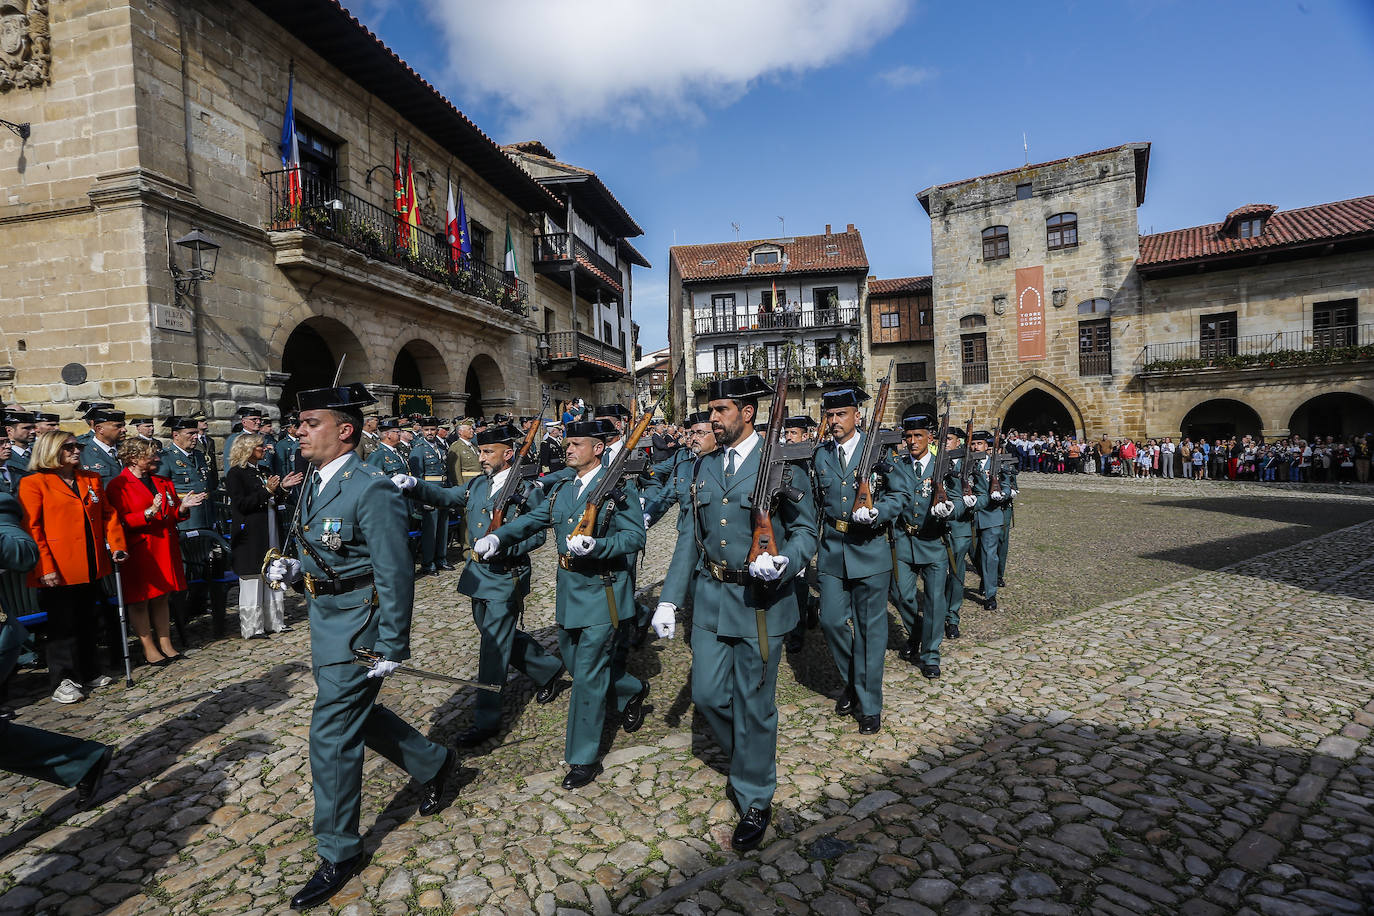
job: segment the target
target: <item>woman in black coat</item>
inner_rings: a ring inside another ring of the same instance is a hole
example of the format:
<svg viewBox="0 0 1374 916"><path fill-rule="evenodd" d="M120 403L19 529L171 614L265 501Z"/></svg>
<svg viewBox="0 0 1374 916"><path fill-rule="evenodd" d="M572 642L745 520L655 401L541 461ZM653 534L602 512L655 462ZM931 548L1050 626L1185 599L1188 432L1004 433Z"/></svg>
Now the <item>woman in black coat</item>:
<svg viewBox="0 0 1374 916"><path fill-rule="evenodd" d="M231 511L231 542L233 570L239 579L239 618L241 634L244 638L265 638L268 632L288 630L284 618L284 592L267 588L261 574L264 557L269 548L269 519L285 501L285 487L299 485L303 476L297 472L284 479L269 473L258 464L264 460L266 448L263 436L244 433L238 436L231 446L225 484Z"/></svg>

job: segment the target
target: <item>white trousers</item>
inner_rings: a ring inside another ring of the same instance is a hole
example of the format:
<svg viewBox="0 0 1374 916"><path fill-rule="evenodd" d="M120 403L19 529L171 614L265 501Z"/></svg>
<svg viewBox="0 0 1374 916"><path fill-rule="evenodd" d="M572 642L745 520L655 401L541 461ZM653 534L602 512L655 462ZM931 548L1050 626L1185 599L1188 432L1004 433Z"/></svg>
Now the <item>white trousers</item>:
<svg viewBox="0 0 1374 916"><path fill-rule="evenodd" d="M245 639L262 632L280 632L285 627L284 612L285 591L267 588L262 576L240 577L239 584L239 618L241 634Z"/></svg>

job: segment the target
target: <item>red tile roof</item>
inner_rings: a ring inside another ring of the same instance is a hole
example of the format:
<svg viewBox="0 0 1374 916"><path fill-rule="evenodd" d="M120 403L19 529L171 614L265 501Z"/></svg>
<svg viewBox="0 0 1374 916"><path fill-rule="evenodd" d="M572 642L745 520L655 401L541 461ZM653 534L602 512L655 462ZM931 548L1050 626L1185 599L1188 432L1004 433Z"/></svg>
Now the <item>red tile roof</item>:
<svg viewBox="0 0 1374 916"><path fill-rule="evenodd" d="M776 239L765 239L696 245L673 246L669 255L678 265L679 274L684 281L693 281L748 276L790 275L802 273L867 271L869 266L859 230L851 229L844 232ZM782 260L777 264L757 265L749 263L752 249L766 245L776 246L782 250Z"/></svg>
<svg viewBox="0 0 1374 916"><path fill-rule="evenodd" d="M1128 149L1135 150L1136 157L1137 205L1143 204L1146 174L1151 146L1150 142L1133 142L1099 150L1033 164L1029 164L979 176L932 186L918 193L917 197L929 213L928 198L933 191L946 189L972 182L990 179L1069 162L1073 160L1089 158Z"/></svg>
<svg viewBox="0 0 1374 916"><path fill-rule="evenodd" d="M1273 212L1266 221L1261 236L1243 239L1222 232L1235 215L1261 215L1263 210L1256 209L1253 214L1242 212L1268 205L1250 205L1233 212L1226 222L1164 232L1140 237L1139 267L1146 267L1245 254L1258 250L1295 246L1368 235L1374 238L1374 195L1291 210Z"/></svg>
<svg viewBox="0 0 1374 916"><path fill-rule="evenodd" d="M932 287L932 278L929 274L924 276L889 279L871 279L868 283L869 297L877 297L909 294L922 291L930 291Z"/></svg>

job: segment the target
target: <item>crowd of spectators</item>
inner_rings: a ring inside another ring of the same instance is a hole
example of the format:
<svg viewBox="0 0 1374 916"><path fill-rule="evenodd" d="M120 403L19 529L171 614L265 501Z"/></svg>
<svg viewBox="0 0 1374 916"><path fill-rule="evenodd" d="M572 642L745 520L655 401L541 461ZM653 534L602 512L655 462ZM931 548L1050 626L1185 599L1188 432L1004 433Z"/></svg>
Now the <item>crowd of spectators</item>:
<svg viewBox="0 0 1374 916"><path fill-rule="evenodd" d="M1020 471L1051 473L1083 473L1133 478L1144 477L1307 483L1369 483L1374 433L1339 439L1333 436L1314 436L1309 440L1296 435L1267 441L1250 435L1224 438L1185 437L1178 441L1172 437L1141 439L1103 437L1092 440L1010 430L1007 435L1007 447L1019 457Z"/></svg>

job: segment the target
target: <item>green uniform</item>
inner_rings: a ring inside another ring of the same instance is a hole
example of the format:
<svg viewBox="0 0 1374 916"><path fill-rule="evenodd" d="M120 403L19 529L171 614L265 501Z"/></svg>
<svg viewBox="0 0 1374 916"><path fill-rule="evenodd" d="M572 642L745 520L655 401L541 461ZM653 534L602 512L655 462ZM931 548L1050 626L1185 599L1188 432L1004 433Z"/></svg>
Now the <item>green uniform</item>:
<svg viewBox="0 0 1374 916"><path fill-rule="evenodd" d="M12 447L11 455L6 462L7 466L22 472L27 471L31 454L31 448L22 451L17 447Z"/></svg>
<svg viewBox="0 0 1374 916"><path fill-rule="evenodd" d="M184 497L192 493L205 492L209 489L209 472L207 459L199 450L193 449L189 454L173 443L162 451L158 474L171 479L179 497ZM177 524L181 530L189 530L213 527L213 500L208 500L189 510L189 516Z"/></svg>
<svg viewBox="0 0 1374 916"><path fill-rule="evenodd" d="M389 477L398 474L410 474L409 467L407 462L396 449L384 443L380 443L371 453L367 459L368 464L380 470Z"/></svg>
<svg viewBox="0 0 1374 916"><path fill-rule="evenodd" d="M430 740L376 701L382 679L368 679L366 669L354 664L354 648L370 648L391 661L402 661L410 657L409 640L414 584L407 543L405 501L388 477L350 453L319 491L313 474L304 483L295 531L309 609L312 666L318 690L310 727L310 755L315 803L314 829L320 857L339 863L363 851L359 825L364 745L382 754L423 784L435 778L446 760L446 749Z"/></svg>
<svg viewBox="0 0 1374 916"><path fill-rule="evenodd" d="M674 505L680 509L676 524L679 539L690 536L691 524L688 509L691 503L690 489L696 456L688 449L681 449L664 461L654 465L650 475L653 483L641 489L644 500L643 510L649 527L657 523Z"/></svg>
<svg viewBox="0 0 1374 916"><path fill-rule="evenodd" d="M932 514L936 481L934 477L936 457L928 452L922 461L905 456L895 459L906 464L915 487L912 499L893 526L893 555L896 563L892 584L891 597L907 630L909 644L917 649L916 661L922 665L938 665L940 661L939 648L943 637L948 599L949 552L946 542L947 523ZM964 506L957 493L957 479L947 473L944 483L956 516ZM917 581L925 590L918 595Z"/></svg>
<svg viewBox="0 0 1374 916"><path fill-rule="evenodd" d="M947 522L948 535L954 566L950 569L947 582L946 622L951 625L959 625L967 572L967 565L974 542L973 521L978 510L987 505L987 480L978 472L976 463L970 470L970 481L976 501L972 508L965 507L962 500L963 490L957 482L967 452L961 447L951 453L950 460L951 476L956 479L956 486L949 494L956 503L955 513Z"/></svg>
<svg viewBox="0 0 1374 916"><path fill-rule="evenodd" d="M626 672L624 664L624 629L613 625L612 602L616 619L628 624L634 613L634 594L630 574L635 555L644 547L646 535L637 490L630 480L622 483L623 501L608 500L598 514L595 549L586 557L570 557L566 540L580 522L588 495L605 472L603 467L584 482L568 478L544 487L544 498L523 515L505 524L495 533L503 546L524 540L545 527L552 527L560 559L557 581L556 615L562 659L573 678L564 758L569 765L589 765L597 762L608 697L612 696L619 712L644 687L641 681Z"/></svg>
<svg viewBox="0 0 1374 916"><path fill-rule="evenodd" d="M543 528L524 540L502 545L494 556L484 561L473 560L465 565L456 590L472 599L473 618L481 635L478 680L489 684L504 685L507 668L512 666L542 687L562 671L561 660L545 652L541 645L518 627L524 599L530 591L531 566L528 554L546 542ZM416 498L433 505L463 511L468 543L487 534L497 490L485 473L464 486L444 488L421 480L411 492ZM501 695L481 689L476 694L474 726L482 731L499 729L501 721ZM513 505L506 517L514 519Z"/></svg>
<svg viewBox="0 0 1374 916"><path fill-rule="evenodd" d="M123 467L116 455L107 450L103 445L93 439L84 445L81 455L81 469L100 475L102 485L107 485L109 481L122 472Z"/></svg>
<svg viewBox="0 0 1374 916"><path fill-rule="evenodd" d="M820 503L820 549L817 557L821 626L845 687L856 696L860 716L878 715L882 707L882 673L888 638L887 599L892 569L892 552L886 531L906 507L912 488L907 470L899 463L891 464L886 487L875 488L874 508L878 516L874 524L864 525L851 520L858 484L856 473L867 433L855 432L858 438L849 467L842 467L844 460L840 447L832 439L817 449L814 463Z"/></svg>
<svg viewBox="0 0 1374 916"><path fill-rule="evenodd" d="M422 505L420 550L418 561L423 570L447 564L447 511L436 506ZM446 470L446 451L437 438L434 444L421 437L413 441L408 461L409 473L418 479L442 487L447 483Z"/></svg>
<svg viewBox="0 0 1374 916"><path fill-rule="evenodd" d="M1014 512L1012 490L1019 490L1019 475L1015 455L1004 454L1001 468L1004 518L1004 523L998 547L998 556L997 577L999 582L1005 575L1009 546L1010 532L1013 526Z"/></svg>
<svg viewBox="0 0 1374 916"><path fill-rule="evenodd" d="M273 474L284 477L290 475L294 468L296 456L299 450L299 439L288 435L284 435L272 446Z"/></svg>
<svg viewBox="0 0 1374 916"><path fill-rule="evenodd" d="M690 599L693 607L691 686L693 701L730 761L729 783L740 811L769 808L776 786L777 709L776 682L783 636L797 625L799 616L793 579L802 572L816 545L816 508L812 491L802 485L797 503L782 498L773 518L778 545L774 555L789 559L780 579L768 584L749 576L747 559L752 545L752 498L759 467L759 440L756 435L751 448L728 476L726 450L720 448L696 460L691 488L693 512L688 516L692 531L678 540L660 600L681 607ZM764 610L764 626L761 634L757 610Z"/></svg>
<svg viewBox="0 0 1374 916"><path fill-rule="evenodd" d="M991 492L992 476L989 453L985 452L975 455L977 467L984 480L989 492L986 504L976 511L977 545L976 565L981 581L982 594L989 602L996 599L998 588L999 557L1004 536L1007 514L1005 509L1008 486L1007 472L1003 469L1000 498L994 498Z"/></svg>

